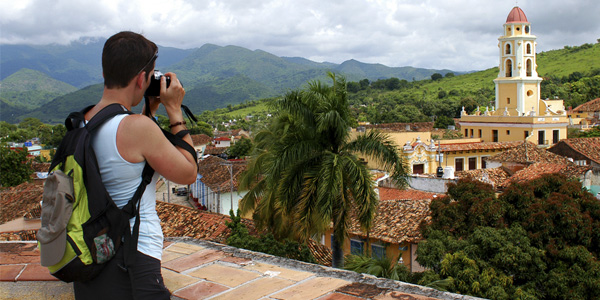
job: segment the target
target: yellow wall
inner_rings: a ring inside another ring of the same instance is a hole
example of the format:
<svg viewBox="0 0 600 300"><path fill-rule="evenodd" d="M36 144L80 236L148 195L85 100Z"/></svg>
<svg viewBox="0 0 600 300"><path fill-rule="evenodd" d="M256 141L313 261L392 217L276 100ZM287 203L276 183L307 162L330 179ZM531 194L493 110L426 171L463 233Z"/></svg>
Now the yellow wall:
<svg viewBox="0 0 600 300"><path fill-rule="evenodd" d="M413 142L420 138L420 140L429 143L431 139L431 132L383 132L395 143L400 151L407 141ZM367 161L368 168L381 170L383 168L376 163L373 159L362 156L358 156ZM351 139L355 138L359 135L364 133L353 130L351 133Z"/></svg>
<svg viewBox="0 0 600 300"><path fill-rule="evenodd" d="M513 110L517 108L517 83L498 83L498 101L499 105L497 109L497 113L502 113L506 106L509 110ZM507 98L510 98L510 105L508 102Z"/></svg>
<svg viewBox="0 0 600 300"><path fill-rule="evenodd" d="M349 238L347 238L344 244L343 249L344 255L351 254L351 240L363 241L364 242L363 246L365 251L365 255L371 255L371 249L366 247L370 247L373 245L384 246L386 251L386 257L390 259L394 262L398 261L400 253L402 253L403 264L411 270L411 262L410 243L405 242L400 245L396 243L389 243L381 242L379 239L369 238L370 244L367 244L365 239L359 236L354 235L350 234ZM331 249L331 239L333 232L332 228L325 233L324 244L327 248ZM401 251L399 246L405 247L406 250Z"/></svg>
<svg viewBox="0 0 600 300"><path fill-rule="evenodd" d="M526 113L533 109L532 108L532 107L542 109L538 104L539 98L540 100L540 95L538 95L538 88L537 84L531 83L527 83L525 84L524 85L524 97L525 101L524 106L524 112ZM540 115L543 113L538 111L538 115Z"/></svg>

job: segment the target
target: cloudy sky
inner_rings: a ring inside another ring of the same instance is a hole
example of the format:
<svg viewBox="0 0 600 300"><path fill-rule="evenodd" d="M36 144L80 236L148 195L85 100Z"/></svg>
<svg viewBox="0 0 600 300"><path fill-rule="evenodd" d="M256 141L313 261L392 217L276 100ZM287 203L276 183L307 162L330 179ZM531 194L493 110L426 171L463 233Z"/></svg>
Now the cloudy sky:
<svg viewBox="0 0 600 300"><path fill-rule="evenodd" d="M96 0L91 1L71 0L0 0L0 44L31 44L66 43L86 37L107 37L123 29L139 32L160 45L187 49L199 47L207 43L223 46L230 45L241 46L252 50L259 49L280 56L298 56L321 62L325 61L339 63L350 59L396 67L409 66L440 69L445 68L460 71L486 69L498 65L497 39L502 34L502 27L510 10L516 5L522 8L531 24L532 33L537 36L538 52L587 43L595 43L600 37L600 2L595 0L378 0L247 0L212 1L208 0Z"/></svg>

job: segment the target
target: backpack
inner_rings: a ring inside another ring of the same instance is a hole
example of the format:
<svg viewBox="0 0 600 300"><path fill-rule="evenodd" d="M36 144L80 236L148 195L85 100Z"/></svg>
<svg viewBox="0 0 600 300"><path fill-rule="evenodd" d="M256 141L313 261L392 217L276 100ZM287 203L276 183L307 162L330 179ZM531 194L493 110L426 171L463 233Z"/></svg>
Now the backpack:
<svg viewBox="0 0 600 300"><path fill-rule="evenodd" d="M112 104L100 110L86 125L84 115L94 106L90 106L79 112L71 113L65 121L67 132L60 144L49 168L49 174L44 185L42 205L42 223L37 235L41 256L41 265L47 267L51 274L62 281L69 282L76 281L85 282L97 276L105 265L115 254L124 241L125 247L125 266L119 266L126 270L127 264L132 263L136 253L139 228L139 201L147 185L151 182L154 170L146 163L142 173L142 181L132 198L123 209L119 209L111 198L102 182L96 157L91 144L92 135L104 122L119 114L133 114L129 110L118 104ZM136 217L132 234L129 221L131 217Z"/></svg>

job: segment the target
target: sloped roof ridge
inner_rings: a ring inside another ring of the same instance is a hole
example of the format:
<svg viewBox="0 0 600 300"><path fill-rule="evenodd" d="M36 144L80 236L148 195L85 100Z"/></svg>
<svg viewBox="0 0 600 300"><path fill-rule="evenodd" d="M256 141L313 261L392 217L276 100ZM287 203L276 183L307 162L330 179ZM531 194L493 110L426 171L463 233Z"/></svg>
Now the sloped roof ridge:
<svg viewBox="0 0 600 300"><path fill-rule="evenodd" d="M596 99L589 101L579 105L572 110L574 112L593 111L599 111L600 109L600 98L596 98Z"/></svg>

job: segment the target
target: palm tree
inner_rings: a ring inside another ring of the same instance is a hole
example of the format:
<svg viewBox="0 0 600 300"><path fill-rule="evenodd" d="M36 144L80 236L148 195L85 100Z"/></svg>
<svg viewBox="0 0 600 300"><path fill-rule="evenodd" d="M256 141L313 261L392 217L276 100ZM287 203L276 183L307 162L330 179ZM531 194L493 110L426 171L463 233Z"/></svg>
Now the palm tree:
<svg viewBox="0 0 600 300"><path fill-rule="evenodd" d="M272 104L278 113L270 125L255 136L255 151L240 182L241 187L250 190L241 201L241 208L244 213L251 212L258 228L268 229L278 238L292 238L303 242L314 236L320 236L333 226L335 236L332 240L333 267L343 267L343 243L347 237L352 213L364 230L369 231L378 202L371 173L357 155L360 154L376 161L401 185L405 185L406 167L396 145L381 133L374 131L358 136L355 140L350 139L350 128L351 116L347 99L345 79L329 73L329 77L334 81L332 86L323 85L320 81L310 82L305 90L292 91Z"/></svg>

